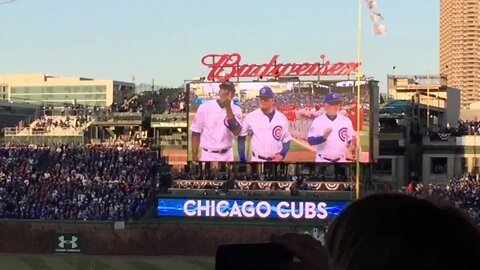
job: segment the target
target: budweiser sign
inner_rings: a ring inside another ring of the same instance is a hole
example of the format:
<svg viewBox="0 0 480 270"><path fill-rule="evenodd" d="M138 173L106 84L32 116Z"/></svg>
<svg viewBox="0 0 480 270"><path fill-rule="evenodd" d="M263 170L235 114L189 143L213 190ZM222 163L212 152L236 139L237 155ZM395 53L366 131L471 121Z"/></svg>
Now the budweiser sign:
<svg viewBox="0 0 480 270"><path fill-rule="evenodd" d="M356 72L361 63L351 62L347 63L341 62L333 63L325 59L324 55L321 56L322 62L312 63L278 63L279 55L274 55L268 63L262 64L241 64L241 55L237 53L231 54L211 54L205 55L202 59L202 64L210 68L211 70L207 78L210 81L226 81L232 78L244 78L277 77L304 76L345 76Z"/></svg>

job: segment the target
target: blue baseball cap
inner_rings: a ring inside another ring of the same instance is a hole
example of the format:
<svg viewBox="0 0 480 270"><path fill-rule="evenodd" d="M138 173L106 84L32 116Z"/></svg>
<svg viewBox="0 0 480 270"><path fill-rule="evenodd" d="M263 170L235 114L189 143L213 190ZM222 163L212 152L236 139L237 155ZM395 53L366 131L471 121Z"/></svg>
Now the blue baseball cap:
<svg viewBox="0 0 480 270"><path fill-rule="evenodd" d="M336 93L329 93L325 95L324 99L324 103L329 104L337 104L342 102L343 100L342 96L340 94Z"/></svg>
<svg viewBox="0 0 480 270"><path fill-rule="evenodd" d="M257 97L263 97L272 98L274 97L274 93L272 89L270 87L266 86L262 87L259 91L259 96Z"/></svg>
<svg viewBox="0 0 480 270"><path fill-rule="evenodd" d="M229 82L224 82L219 85L220 90L221 89L225 89L233 93L234 95L235 93L235 85L233 83Z"/></svg>

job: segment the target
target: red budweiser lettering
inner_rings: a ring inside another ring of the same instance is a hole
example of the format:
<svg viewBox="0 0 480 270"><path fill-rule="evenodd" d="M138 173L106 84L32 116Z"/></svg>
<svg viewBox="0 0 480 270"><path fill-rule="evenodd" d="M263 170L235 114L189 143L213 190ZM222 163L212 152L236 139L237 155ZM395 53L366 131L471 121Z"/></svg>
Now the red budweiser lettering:
<svg viewBox="0 0 480 270"><path fill-rule="evenodd" d="M210 81L226 81L232 78L239 77L256 77L254 78L265 77L314 76L336 76L349 75L357 71L361 63L353 62L345 63L341 62L333 63L327 60L322 63L304 63L300 64L292 63L276 63L280 55L274 55L268 63L259 65L255 64L241 64L241 56L237 53L231 54L211 54L205 55L202 59L202 64L212 69L206 78Z"/></svg>

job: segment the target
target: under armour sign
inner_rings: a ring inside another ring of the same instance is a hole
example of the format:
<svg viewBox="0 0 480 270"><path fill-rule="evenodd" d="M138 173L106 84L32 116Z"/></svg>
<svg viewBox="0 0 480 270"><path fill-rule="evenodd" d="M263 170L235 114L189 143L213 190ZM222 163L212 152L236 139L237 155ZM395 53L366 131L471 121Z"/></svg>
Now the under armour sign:
<svg viewBox="0 0 480 270"><path fill-rule="evenodd" d="M80 237L79 235L75 234L55 234L54 252L63 253L81 253Z"/></svg>

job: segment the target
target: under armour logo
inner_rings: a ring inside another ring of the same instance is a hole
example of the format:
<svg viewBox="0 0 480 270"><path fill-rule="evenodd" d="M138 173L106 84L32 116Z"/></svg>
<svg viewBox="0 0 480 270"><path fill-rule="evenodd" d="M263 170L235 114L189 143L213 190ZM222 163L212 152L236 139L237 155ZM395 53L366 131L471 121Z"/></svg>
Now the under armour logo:
<svg viewBox="0 0 480 270"><path fill-rule="evenodd" d="M61 236L58 238L60 242L59 245L60 248L65 248L66 243L67 244L71 245L71 248L74 249L78 247L77 242L78 238L74 236L71 237L71 240L67 240L66 241L65 236Z"/></svg>
<svg viewBox="0 0 480 270"><path fill-rule="evenodd" d="M265 93L266 91L266 89L261 89L261 93Z"/></svg>

